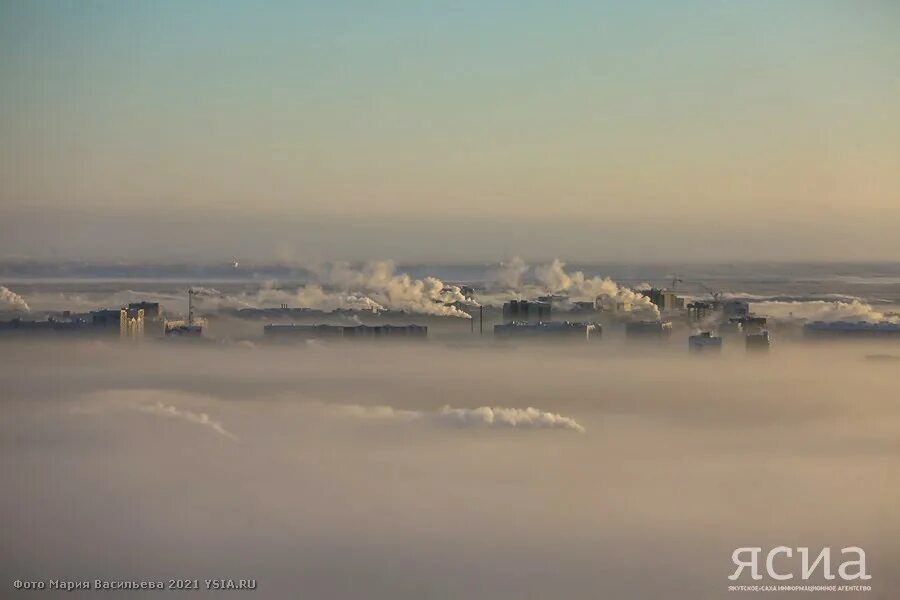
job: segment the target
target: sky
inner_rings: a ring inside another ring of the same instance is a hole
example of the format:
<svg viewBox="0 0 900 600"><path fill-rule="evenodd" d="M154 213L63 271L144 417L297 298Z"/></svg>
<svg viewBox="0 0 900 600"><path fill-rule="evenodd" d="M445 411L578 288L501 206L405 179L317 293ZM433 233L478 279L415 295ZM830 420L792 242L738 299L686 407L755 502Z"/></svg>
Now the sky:
<svg viewBox="0 0 900 600"><path fill-rule="evenodd" d="M281 258L317 254L316 258L458 260L498 259L503 255L623 260L687 259L895 260L900 254L900 6L893 2L530 2L38 2L0 2L0 257L169 259Z"/></svg>

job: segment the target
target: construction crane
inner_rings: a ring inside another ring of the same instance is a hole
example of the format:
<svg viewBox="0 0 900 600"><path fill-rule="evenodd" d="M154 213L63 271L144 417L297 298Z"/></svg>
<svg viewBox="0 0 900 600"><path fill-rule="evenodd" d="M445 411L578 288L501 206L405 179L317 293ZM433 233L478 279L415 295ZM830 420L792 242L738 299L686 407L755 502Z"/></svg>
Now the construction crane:
<svg viewBox="0 0 900 600"><path fill-rule="evenodd" d="M699 281L693 283L695 283L699 285L706 291L712 295L714 302L718 302L722 294L721 292L712 289L704 283Z"/></svg>
<svg viewBox="0 0 900 600"><path fill-rule="evenodd" d="M698 285L711 295L714 301L718 302L722 294L720 291L713 290L707 285L701 281L690 280L686 280L673 275L671 280L672 284L671 290L674 291L677 283L685 283Z"/></svg>

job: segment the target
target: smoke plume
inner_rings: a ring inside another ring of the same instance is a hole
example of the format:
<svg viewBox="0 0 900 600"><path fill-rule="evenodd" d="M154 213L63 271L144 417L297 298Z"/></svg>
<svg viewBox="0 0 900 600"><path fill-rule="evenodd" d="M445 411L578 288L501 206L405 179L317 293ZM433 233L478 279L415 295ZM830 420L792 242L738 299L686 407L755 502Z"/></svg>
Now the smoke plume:
<svg viewBox="0 0 900 600"><path fill-rule="evenodd" d="M202 309L232 308L259 308L285 304L290 306L330 312L336 310L379 311L394 310L422 314L464 318L470 318L469 314L452 304L468 302L458 286L446 284L435 276L415 279L405 273L397 273L394 261L372 261L357 269L346 263L332 263L313 271L314 281L295 289L279 288L276 281L266 281L258 289L234 294L227 294L213 288L201 287L192 288L197 299L202 301Z"/></svg>
<svg viewBox="0 0 900 600"><path fill-rule="evenodd" d="M535 277L539 284L549 293L566 293L572 301L590 301L599 300L605 308L613 308L620 303L627 303L631 305L633 311L648 318L659 318L659 310L648 298L629 289L621 287L611 279L597 277L587 278L581 270L570 273L565 270L565 263L556 258L552 263L535 267Z"/></svg>
<svg viewBox="0 0 900 600"><path fill-rule="evenodd" d="M364 299L381 307L423 314L470 318L468 314L451 304L455 302L466 302L465 297L458 286L446 284L436 277L426 277L422 279L414 279L405 273L397 273L394 261L371 261L358 270L345 263L333 263L318 273L319 282L324 288L359 300ZM298 295L309 293L309 285L298 291Z"/></svg>
<svg viewBox="0 0 900 600"><path fill-rule="evenodd" d="M498 287L507 290L517 291L521 289L524 277L530 269L522 258L516 256L509 260L501 263L498 269L494 271L492 279Z"/></svg>
<svg viewBox="0 0 900 600"><path fill-rule="evenodd" d="M585 429L573 419L557 414L541 411L532 407L524 409L482 406L474 409L458 408L443 406L437 418L442 422L464 427L470 426L485 427L538 428L566 429L584 433Z"/></svg>
<svg viewBox="0 0 900 600"><path fill-rule="evenodd" d="M352 310L377 312L386 310L386 307L367 296L337 291L328 291L318 284L309 284L291 293L278 290L260 290L260 300L264 300L268 296L272 299L277 299L282 302L293 303L297 306L325 311L344 310ZM265 300L260 304L266 304Z"/></svg>
<svg viewBox="0 0 900 600"><path fill-rule="evenodd" d="M196 413L189 410L181 409L173 405L167 405L159 401L152 404L140 404L135 407L135 410L148 414L181 420L208 428L215 432L228 438L236 441L237 437L226 429L220 422L213 419L206 413Z"/></svg>
<svg viewBox="0 0 900 600"><path fill-rule="evenodd" d="M125 411L131 411L161 417L176 419L201 426L234 441L238 440L237 436L226 429L221 422L212 418L207 412L197 412L179 407L161 400L146 401L146 399L162 396L174 398L182 395L154 390L109 390L89 396L89 400L80 402L71 408L68 413L78 415L100 415Z"/></svg>
<svg viewBox="0 0 900 600"><path fill-rule="evenodd" d="M437 425L464 428L503 428L526 429L562 429L584 433L585 429L574 419L557 414L543 411L532 407L526 409L482 406L475 408L455 408L445 404L439 411L429 412L395 409L389 406L372 406L346 405L339 408L340 414L359 418L408 422L425 422Z"/></svg>
<svg viewBox="0 0 900 600"><path fill-rule="evenodd" d="M470 318L469 314L452 305L456 302L467 302L458 286L446 284L435 276L416 280L405 273L397 273L395 264L391 261L375 261L367 263L361 268L355 268L346 263L336 263L325 266L314 272L315 280L295 290L277 288L275 282L269 281L254 292L231 296L224 296L216 290L201 289L200 295L209 298L219 306L241 307L262 307L282 304L325 311L344 310L361 310L374 311L395 310L421 314L466 318Z"/></svg>
<svg viewBox="0 0 900 600"><path fill-rule="evenodd" d="M0 286L0 310L22 312L30 312L30 307L23 297L3 286Z"/></svg>

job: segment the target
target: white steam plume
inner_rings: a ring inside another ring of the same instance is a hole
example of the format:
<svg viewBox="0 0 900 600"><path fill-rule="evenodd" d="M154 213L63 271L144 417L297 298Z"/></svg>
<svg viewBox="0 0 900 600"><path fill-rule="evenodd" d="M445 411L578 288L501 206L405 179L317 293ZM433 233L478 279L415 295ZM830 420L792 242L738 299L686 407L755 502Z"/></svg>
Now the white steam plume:
<svg viewBox="0 0 900 600"><path fill-rule="evenodd" d="M259 308L282 304L325 311L331 311L344 309L353 310L384 311L385 307L367 296L324 289L319 283L312 283L295 290L277 288L275 281L266 281L257 291L230 295L213 288L193 287L195 296L202 299L201 307L205 309L234 308Z"/></svg>
<svg viewBox="0 0 900 600"><path fill-rule="evenodd" d="M358 298L364 298L384 308L424 314L471 318L467 313L452 305L455 302L467 302L459 286L449 285L434 277L415 279L404 273L396 273L396 267L393 261L374 261L366 264L360 269L356 269L345 263L335 263L322 270L319 274L321 289ZM309 293L309 286L304 286L297 294Z"/></svg>
<svg viewBox="0 0 900 600"><path fill-rule="evenodd" d="M141 404L134 406L135 410L148 414L171 418L179 419L208 428L223 436L236 441L237 437L226 429L220 422L213 419L206 413L197 413L184 409L180 409L173 405L167 405L159 401L152 404Z"/></svg>
<svg viewBox="0 0 900 600"><path fill-rule="evenodd" d="M301 306L317 308L323 310L331 311L340 309L359 310L376 312L386 310L384 306L367 296L348 293L328 293L321 286L313 284L298 289L295 296L297 303Z"/></svg>
<svg viewBox="0 0 900 600"><path fill-rule="evenodd" d="M335 409L339 415L363 419L407 421L405 422L424 420L426 413L419 411L396 409L390 406L380 405L373 406L355 405L338 405Z"/></svg>
<svg viewBox="0 0 900 600"><path fill-rule="evenodd" d="M30 308L28 304L22 296L12 291L5 287L0 286L0 310L23 312L29 312Z"/></svg>
<svg viewBox="0 0 900 600"><path fill-rule="evenodd" d="M277 289L272 282L267 282L256 294L252 301L254 306L265 306L284 303L301 307L325 311L344 310L382 311L386 308L367 296L337 291L328 291L318 284L309 284L294 291Z"/></svg>
<svg viewBox="0 0 900 600"><path fill-rule="evenodd" d="M509 260L501 263L499 268L494 272L492 278L497 286L505 290L512 290L516 291L521 289L524 277L530 268L521 257L516 256Z"/></svg>
<svg viewBox="0 0 900 600"><path fill-rule="evenodd" d="M101 415L131 411L161 417L177 419L206 428L233 441L238 441L237 437L206 412L196 412L173 405L157 399L150 402L150 398L161 396L168 398L182 398L182 395L152 390L108 390L88 396L86 401L77 404L68 410L71 414L84 415Z"/></svg>
<svg viewBox="0 0 900 600"><path fill-rule="evenodd" d="M565 270L565 263L555 258L552 263L535 267L535 276L538 282L550 293L566 293L572 301L593 301L598 298L605 308L614 308L618 303L625 302L631 304L632 310L640 315L651 318L659 318L659 310L648 298L629 289L621 287L611 279L597 277L587 278L581 270L570 273Z"/></svg>
<svg viewBox="0 0 900 600"><path fill-rule="evenodd" d="M213 288L199 286L195 286L191 288L191 290L195 296L206 297L225 297L225 295L217 289Z"/></svg>
<svg viewBox="0 0 900 600"><path fill-rule="evenodd" d="M442 422L462 426L508 427L515 428L554 428L571 430L583 433L585 429L573 419L557 414L541 411L532 407L524 409L482 406L474 409L458 408L443 406L437 418Z"/></svg>
<svg viewBox="0 0 900 600"><path fill-rule="evenodd" d="M268 282L255 292L229 296L209 288L194 288L197 294L204 297L204 306L208 306L207 302L218 307L225 306L236 308L263 307L280 304L326 311L332 311L341 309L370 311L399 310L412 313L467 318L472 317L452 304L457 302L468 303L459 286L449 285L434 277L415 279L404 273L397 273L393 261L377 261L367 263L361 269L354 268L346 263L335 263L319 269L315 274L315 280L295 290L279 289L273 281Z"/></svg>
<svg viewBox="0 0 900 600"><path fill-rule="evenodd" d="M467 428L557 429L569 430L584 433L585 429L572 418L530 407L524 409L482 406L477 408L456 408L446 405L438 411L430 412L407 410L399 410L389 406L372 406L346 405L339 407L338 412L342 415L365 419L406 422L425 422L437 425Z"/></svg>

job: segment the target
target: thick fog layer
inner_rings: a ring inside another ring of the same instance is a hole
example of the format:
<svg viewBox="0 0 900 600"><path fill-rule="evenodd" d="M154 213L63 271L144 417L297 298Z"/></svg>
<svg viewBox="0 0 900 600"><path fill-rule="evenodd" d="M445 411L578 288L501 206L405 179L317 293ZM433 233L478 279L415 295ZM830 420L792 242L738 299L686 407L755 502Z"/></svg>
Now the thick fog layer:
<svg viewBox="0 0 900 600"><path fill-rule="evenodd" d="M732 550L741 546L863 547L867 553L872 598L894 598L900 585L900 520L896 509L900 495L900 405L897 400L897 348L862 345L777 345L764 357L729 351L718 357L689 357L671 347L652 351L611 345L525 348L326 344L296 347L139 345L86 341L77 343L0 345L2 520L0 581L59 578L82 579L256 578L258 598L729 598Z"/></svg>

